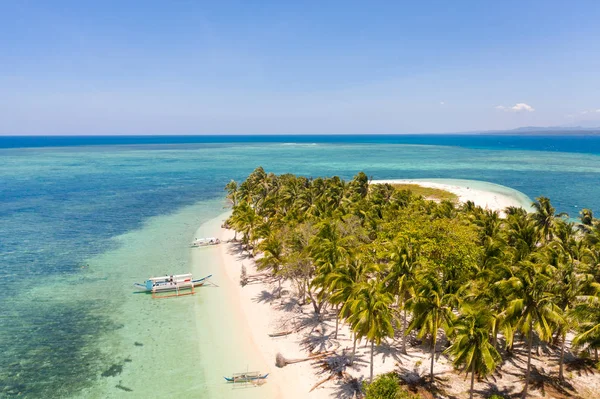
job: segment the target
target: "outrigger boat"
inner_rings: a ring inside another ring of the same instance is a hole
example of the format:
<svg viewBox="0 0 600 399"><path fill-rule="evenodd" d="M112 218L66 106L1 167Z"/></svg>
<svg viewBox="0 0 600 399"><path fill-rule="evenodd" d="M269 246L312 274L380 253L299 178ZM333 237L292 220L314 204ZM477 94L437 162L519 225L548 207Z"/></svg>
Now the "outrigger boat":
<svg viewBox="0 0 600 399"><path fill-rule="evenodd" d="M251 382L259 380L263 380L267 378L269 374L260 375L260 372L247 372L243 373L237 373L230 377L224 377L227 382L239 383L240 382L244 383L247 382Z"/></svg>
<svg viewBox="0 0 600 399"><path fill-rule="evenodd" d="M157 293L175 291L176 294L170 296L177 296L190 294L194 294L194 287L202 286L213 275L209 275L200 279L193 280L192 274L181 274L179 275L173 275L149 278L144 284L134 283L136 287L147 292L151 292L153 295ZM179 293L183 290L191 290L191 293Z"/></svg>
<svg viewBox="0 0 600 399"><path fill-rule="evenodd" d="M220 240L218 238L212 237L208 237L210 238L197 238L191 243L191 247L200 247L220 244Z"/></svg>

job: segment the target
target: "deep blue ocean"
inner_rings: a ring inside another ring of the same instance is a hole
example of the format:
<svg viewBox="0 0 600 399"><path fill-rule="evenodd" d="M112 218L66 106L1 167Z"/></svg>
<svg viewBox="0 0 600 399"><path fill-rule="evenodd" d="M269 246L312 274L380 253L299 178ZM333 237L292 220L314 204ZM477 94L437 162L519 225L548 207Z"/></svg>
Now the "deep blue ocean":
<svg viewBox="0 0 600 399"><path fill-rule="evenodd" d="M600 136L415 135L391 136L166 136L150 137L116 136L94 137L0 137L0 282L0 354L0 397L76 397L95 384L101 384L112 361L109 354L100 356L93 344L98 336L123 327L110 316L119 309L113 300L86 300L78 282L92 278L84 273L89 262L124 245L114 237L143 228L151 217L173 214L184 207L199 204L203 206L201 222L223 212L224 185L231 179L241 180L259 165L269 172L321 176L339 175L347 180L362 170L375 179L449 178L485 181L513 188L532 198L542 195L550 197L558 212L567 212L574 218L584 206L600 212ZM41 295L45 288L61 279L69 281L77 301L66 301L56 296ZM101 282L104 276L97 274L93 278Z"/></svg>
<svg viewBox="0 0 600 399"><path fill-rule="evenodd" d="M366 135L229 135L177 136L173 135L167 136L8 136L0 137L0 148L53 147L103 145L191 144L228 143L316 143L339 144L362 143L385 144L407 144L457 146L465 148L496 149L514 149L538 151L550 151L600 154L600 134L574 133L566 135L524 135L504 134L500 135L486 134L427 134L380 135L376 134Z"/></svg>

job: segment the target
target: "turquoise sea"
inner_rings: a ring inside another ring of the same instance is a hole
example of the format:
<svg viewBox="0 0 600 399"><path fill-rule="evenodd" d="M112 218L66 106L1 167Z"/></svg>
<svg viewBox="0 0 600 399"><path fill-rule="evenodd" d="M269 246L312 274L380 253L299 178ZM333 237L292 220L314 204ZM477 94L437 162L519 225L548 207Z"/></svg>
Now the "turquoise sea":
<svg viewBox="0 0 600 399"><path fill-rule="evenodd" d="M192 272L196 275L214 273L216 285L222 284L211 252L198 252L187 247L192 238L219 226L225 206L223 186L231 179L241 180L259 165L269 172L322 176L338 175L348 179L361 170L376 179L465 179L493 183L519 191L530 198L549 196L558 211L576 217L581 208L600 209L600 136L455 136L386 136L88 137L34 138L0 136L0 354L0 397L60 398L67 397L265 397L267 391L237 391L225 385L219 375L246 365L252 367L254 353L244 352L245 338L235 335L239 328L228 299L220 294L219 287L204 288L198 295L172 300L154 301L144 295L135 294L132 284L154 274Z"/></svg>

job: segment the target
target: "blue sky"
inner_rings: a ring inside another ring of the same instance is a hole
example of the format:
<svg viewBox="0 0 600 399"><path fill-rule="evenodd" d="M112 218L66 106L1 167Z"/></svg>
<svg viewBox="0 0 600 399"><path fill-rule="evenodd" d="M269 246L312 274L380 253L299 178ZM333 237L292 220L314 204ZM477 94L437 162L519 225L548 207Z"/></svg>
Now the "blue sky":
<svg viewBox="0 0 600 399"><path fill-rule="evenodd" d="M0 134L163 134L388 133L451 132L600 122L600 3L596 1L327 1L112 1L19 1L0 1Z"/></svg>

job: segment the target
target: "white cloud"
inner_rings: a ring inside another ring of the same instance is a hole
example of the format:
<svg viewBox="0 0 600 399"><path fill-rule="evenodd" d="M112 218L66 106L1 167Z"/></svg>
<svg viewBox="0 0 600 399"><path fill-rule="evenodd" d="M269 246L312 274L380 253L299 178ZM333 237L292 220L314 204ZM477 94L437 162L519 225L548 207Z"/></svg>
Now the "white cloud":
<svg viewBox="0 0 600 399"><path fill-rule="evenodd" d="M446 102L442 101L441 100L440 105L445 105L445 103ZM599 111L600 113L600 110Z"/></svg>
<svg viewBox="0 0 600 399"><path fill-rule="evenodd" d="M591 109L587 110L584 110L579 112L580 115L584 115L596 113L600 113L600 109L595 109L597 110Z"/></svg>
<svg viewBox="0 0 600 399"><path fill-rule="evenodd" d="M514 106L510 108L513 111L518 111L516 112L523 111L532 112L536 110L531 106L525 103L518 103Z"/></svg>
<svg viewBox="0 0 600 399"><path fill-rule="evenodd" d="M499 110L517 112L534 112L535 110L533 107L525 103L518 103L511 107L509 107L501 105L495 106L495 109Z"/></svg>

